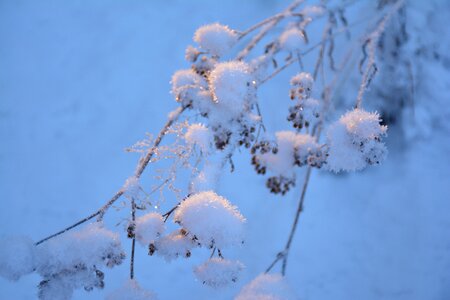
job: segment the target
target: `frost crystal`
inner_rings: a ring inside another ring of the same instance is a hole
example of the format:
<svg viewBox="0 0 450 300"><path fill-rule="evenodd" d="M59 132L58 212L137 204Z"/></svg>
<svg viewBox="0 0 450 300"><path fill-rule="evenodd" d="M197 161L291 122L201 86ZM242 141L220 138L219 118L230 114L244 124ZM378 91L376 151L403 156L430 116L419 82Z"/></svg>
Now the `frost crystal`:
<svg viewBox="0 0 450 300"><path fill-rule="evenodd" d="M188 143L192 145L196 145L201 149L203 153L205 153L209 152L210 147L213 140L213 136L211 132L207 127L202 124L193 124L189 126L185 135L185 138Z"/></svg>
<svg viewBox="0 0 450 300"><path fill-rule="evenodd" d="M235 300L294 300L298 299L293 292L287 283L284 277L279 274L261 274L251 282L242 288L241 292L235 297Z"/></svg>
<svg viewBox="0 0 450 300"><path fill-rule="evenodd" d="M147 246L153 241L160 236L160 234L165 230L164 221L162 215L154 212L151 212L147 214L136 219L135 224L135 234L136 238L142 245Z"/></svg>
<svg viewBox="0 0 450 300"><path fill-rule="evenodd" d="M363 169L368 164L378 164L385 158L387 151L385 145L381 142L381 138L386 134L387 126L380 125L381 119L377 113L370 113L360 109L356 109L347 113L334 123L330 127L327 133L327 139L329 148L327 161L327 165L329 169L335 172L344 171L354 171Z"/></svg>
<svg viewBox="0 0 450 300"><path fill-rule="evenodd" d="M214 56L221 56L230 50L234 45L237 41L238 36L237 36L236 32L230 29L226 26L216 23L200 27L195 33L194 37L194 41L198 43L201 48L207 51Z"/></svg>
<svg viewBox="0 0 450 300"><path fill-rule="evenodd" d="M211 191L205 191L190 196L184 201L180 205L175 212L174 220L186 229L191 234L195 236L201 244L211 247L216 246L220 248L243 243L244 233L244 225L245 220L236 207L231 205L228 200Z"/></svg>
<svg viewBox="0 0 450 300"><path fill-rule="evenodd" d="M185 230L181 229L173 232L156 240L153 244L150 244L149 251L149 255L153 255L155 253L163 257L168 261L175 259L181 256L184 257L190 257L192 248L199 246L198 245L194 238L188 234Z"/></svg>
<svg viewBox="0 0 450 300"><path fill-rule="evenodd" d="M290 51L295 51L302 47L303 46L305 41L303 32L299 29L294 27L287 30L282 33L279 39L280 47L285 50Z"/></svg>
<svg viewBox="0 0 450 300"><path fill-rule="evenodd" d="M17 280L22 276L26 275L34 271L35 264L35 246L32 240L25 236L15 236L13 237L5 237L0 240L0 276L13 281Z"/></svg>
<svg viewBox="0 0 450 300"><path fill-rule="evenodd" d="M219 258L212 258L207 261L203 264L195 268L194 272L197 278L204 284L214 288L219 288L224 287L231 283L237 281L240 273L244 267L242 263L238 261L230 260Z"/></svg>
<svg viewBox="0 0 450 300"><path fill-rule="evenodd" d="M252 76L251 76L249 67L246 63L238 61L232 61L218 64L212 71L209 78L210 88L213 94L213 98L216 103L214 118L218 123L226 124L229 120L239 116L243 111L247 111L249 108L253 89L254 89Z"/></svg>
<svg viewBox="0 0 450 300"><path fill-rule="evenodd" d="M127 280L122 287L114 291L107 296L105 300L156 300L157 298L155 294L151 291L141 288L136 280Z"/></svg>

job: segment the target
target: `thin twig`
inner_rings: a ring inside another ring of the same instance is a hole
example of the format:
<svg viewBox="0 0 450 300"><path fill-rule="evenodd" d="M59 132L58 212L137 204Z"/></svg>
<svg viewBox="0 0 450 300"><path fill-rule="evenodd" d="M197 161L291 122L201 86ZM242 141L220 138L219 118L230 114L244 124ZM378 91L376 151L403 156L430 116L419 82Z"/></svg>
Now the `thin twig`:
<svg viewBox="0 0 450 300"><path fill-rule="evenodd" d="M306 193L308 186L312 170L312 166L308 166L302 188L301 194L296 212L289 236L283 251L279 252L276 257L266 270L265 273L270 272L273 267L280 261L282 260L282 275L284 276L286 272L287 265L290 248L298 226L300 215L303 210ZM311 135L315 136L317 141L320 139L321 132L324 119L325 112L327 111L331 101L331 91L334 90L334 87L339 77L339 73L335 73L334 77L330 84L324 88L323 98L324 104L320 120L316 127L315 126ZM342 71L350 60L352 49L349 49L348 53L344 58L342 63L338 70Z"/></svg>
<svg viewBox="0 0 450 300"><path fill-rule="evenodd" d="M148 151L144 158L140 160L136 169L135 177L139 179L151 159L155 153L157 148L166 134L168 129L180 116L187 108L183 106L178 108L173 112L171 113L167 122L160 132L152 147ZM72 225L35 243L36 246L46 241L62 234L92 219L98 216L100 220L101 220L106 211L110 208L112 204L116 202L125 192L125 190L123 186L111 199L96 212L86 217Z"/></svg>
<svg viewBox="0 0 450 300"><path fill-rule="evenodd" d="M271 30L282 20L286 17L290 15L291 12L301 4L305 0L296 0L283 12L277 15L271 20L265 23L264 23L263 27L259 33L255 36L253 38L249 43L237 56L237 60L241 60L246 57L255 46L264 38L267 33Z"/></svg>
<svg viewBox="0 0 450 300"><path fill-rule="evenodd" d="M345 30L351 27L358 25L362 22L364 22L368 20L365 18L351 24L351 25L344 27L346 28L341 28L337 30L330 36L328 36L305 50L299 53L296 58L292 58L289 60L282 66L275 70L275 71L259 82L259 86L265 83L273 78L288 67L299 60L302 57L308 54L320 46L339 35L345 32Z"/></svg>
<svg viewBox="0 0 450 300"><path fill-rule="evenodd" d="M392 16L403 6L404 2L403 0L398 0L386 14L381 20L375 30L370 33L367 38L363 45L363 53L367 58L367 62L362 78L362 81L358 93L355 106L357 108L361 108L364 93L367 89L371 81L377 70L375 59L375 54L378 41L382 33L384 32L386 25ZM367 47L368 53L366 54L365 52ZM364 57L362 58L366 61L366 58ZM361 69L361 62L360 67Z"/></svg>
<svg viewBox="0 0 450 300"><path fill-rule="evenodd" d="M299 203L297 209L293 224L291 228L291 229L288 240L285 247L283 258L282 271L282 275L284 276L286 271L287 261L291 244L296 231L300 215L303 210L303 207L306 193L308 186L312 168L311 166L308 166L303 186Z"/></svg>

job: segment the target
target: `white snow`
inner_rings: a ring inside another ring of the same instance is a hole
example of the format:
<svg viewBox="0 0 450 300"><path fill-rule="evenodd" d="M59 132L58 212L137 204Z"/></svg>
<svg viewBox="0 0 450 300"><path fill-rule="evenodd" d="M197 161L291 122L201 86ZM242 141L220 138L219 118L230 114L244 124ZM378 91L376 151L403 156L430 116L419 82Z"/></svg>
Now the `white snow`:
<svg viewBox="0 0 450 300"><path fill-rule="evenodd" d="M155 254L162 256L165 260L169 262L180 257L190 257L192 249L198 246L196 242L194 241L193 236L183 230L176 230L165 236L158 238L153 245L155 249Z"/></svg>
<svg viewBox="0 0 450 300"><path fill-rule="evenodd" d="M312 89L314 84L314 80L311 74L306 72L301 72L291 78L290 83L292 85L291 94L300 99L305 99L310 97Z"/></svg>
<svg viewBox="0 0 450 300"><path fill-rule="evenodd" d="M158 299L155 293L151 291L143 289L136 280L127 280L123 286L113 291L108 295L107 294L106 300L154 300Z"/></svg>
<svg viewBox="0 0 450 300"><path fill-rule="evenodd" d="M281 35L279 39L279 43L281 48L288 51L294 51L298 50L303 46L305 45L305 40L303 32L299 29L295 27L293 27L284 31Z"/></svg>
<svg viewBox="0 0 450 300"><path fill-rule="evenodd" d="M226 286L238 280L240 274L244 267L242 263L236 260L231 260L220 258L212 258L207 261L199 266L194 268L194 272L199 281L208 286L215 288L221 288Z"/></svg>
<svg viewBox="0 0 450 300"><path fill-rule="evenodd" d="M259 162L265 166L276 175L282 175L288 177L292 177L295 164L296 154L304 164L307 160L309 155L318 151L319 147L314 137L310 135L297 133L293 131L280 131L275 134L278 147L277 145L278 152L276 153L269 152L257 155Z"/></svg>
<svg viewBox="0 0 450 300"><path fill-rule="evenodd" d="M280 274L261 274L248 284L242 288L240 292L235 298L235 300L298 300L298 299L287 282L285 278Z"/></svg>
<svg viewBox="0 0 450 300"><path fill-rule="evenodd" d="M205 246L215 246L221 249L228 246L241 244L244 240L244 226L245 220L235 206L232 206L228 200L218 195L212 191L205 191L190 196L179 205L175 212L174 221L177 222L191 234L196 236L201 244Z"/></svg>
<svg viewBox="0 0 450 300"><path fill-rule="evenodd" d="M126 180L124 185L125 195L130 198L138 199L139 195L141 192L141 188L139 179L134 176L130 177Z"/></svg>
<svg viewBox="0 0 450 300"><path fill-rule="evenodd" d="M194 41L198 43L200 47L215 56L221 56L227 53L234 45L237 41L238 36L235 31L231 30L228 26L222 25L218 23L208 24L197 29L194 36Z"/></svg>
<svg viewBox="0 0 450 300"><path fill-rule="evenodd" d="M178 1L176 5L167 5L166 1L141 1L133 5L123 2L105 6L97 2L84 3L24 0L4 2L0 11L2 54L0 128L3 144L0 150L1 197L4 202L0 223L3 235L23 232L37 240L66 226L100 207L132 171L137 159L136 155L123 153L123 148L141 139L145 132L156 133L164 123L168 112L179 104L170 101L168 82L174 70L188 67L183 60L183 51L198 24L223 20L239 29L245 29L289 5L290 0L262 6L260 1L203 1L200 6L188 1ZM448 0L413 1L407 1L406 14L410 50L422 52L410 57L414 82L408 81L406 88L414 87L414 110L405 114L400 121L415 119L413 138L405 140L401 133L411 134L411 124L402 122L391 127L386 143L391 154L383 165L360 172L336 176L313 170L305 201L306 208L292 246L287 273L301 299L357 299L376 300L381 298L402 300L447 299L450 274L448 199L449 189L449 113L448 36L447 32ZM249 279L261 271L286 242L287 229L292 225L292 211L298 199L298 189L280 199L271 195L264 189L262 180L249 165L248 153L244 150L233 155L236 171L230 174L226 168L218 190L226 192L248 219L248 233L245 245L233 254L248 266L243 278ZM231 300L238 284L217 292L195 283L191 275L193 260L206 259L207 253L194 253L192 259L168 263L139 249L136 253L138 264L137 277L142 279L164 299L177 299L193 295L201 299ZM259 90L264 121L269 131L284 130L286 113L279 103L286 98L289 78L300 68L295 64ZM30 275L12 283L0 277L0 299L36 299L37 275ZM354 103L354 83L359 84L360 73L356 70L338 82L338 90L332 104L337 110L350 108ZM88 293L82 290L75 292L72 299L102 299L104 294L121 285L128 272L128 263L106 273L105 290ZM363 9L349 7L344 12L350 23L361 20L353 29L362 31L370 16L368 1L350 1ZM337 67L347 48L345 33L336 37L335 57ZM129 210L123 209L106 216L112 228L120 217L128 218ZM322 32L311 26L308 30L311 45L321 38ZM303 60L307 71L317 58L315 51ZM379 108L368 108L377 95L365 99L364 106L369 112ZM340 106L340 99L351 99L346 107ZM370 91L381 78L378 72ZM360 55L362 49L358 46L352 54ZM320 71L316 90L320 91ZM326 71L326 79L330 81L332 75ZM418 17L423 18L423 24L417 24ZM380 71L388 66L379 63ZM270 215L271 226L265 226ZM327 22L326 15L318 21ZM145 178L144 184L153 184Z"/></svg>
<svg viewBox="0 0 450 300"><path fill-rule="evenodd" d="M43 277L39 287L39 299L70 299L75 289L83 288L88 291L97 288L103 288L104 284L104 273L98 268L105 267L111 268L122 263L125 256L121 246L118 234L112 232L106 229L99 223L92 223L77 231L68 232L63 235L55 237L40 245L36 246L36 271Z"/></svg>
<svg viewBox="0 0 450 300"><path fill-rule="evenodd" d="M171 92L175 97L177 102L180 102L187 105L190 101L197 101L202 98L199 94L207 88L207 83L205 79L191 69L187 69L185 70L179 70L174 73L171 80L172 86Z"/></svg>
<svg viewBox="0 0 450 300"><path fill-rule="evenodd" d="M210 90L213 92L213 99L216 103L213 113L215 113L210 117L217 122L225 125L229 120L237 117L245 111L249 109L252 93L254 86L252 75L250 73L250 68L245 62L237 61L231 61L217 64L210 74L209 79Z"/></svg>
<svg viewBox="0 0 450 300"><path fill-rule="evenodd" d="M300 13L304 15L304 17L308 17L312 18L322 16L326 11L326 10L323 6L315 5L309 5L311 6L306 6L306 7L302 9Z"/></svg>
<svg viewBox="0 0 450 300"><path fill-rule="evenodd" d="M212 133L209 128L204 125L200 123L197 123L189 125L185 134L185 138L188 143L192 145L196 145L200 148L203 153L208 153L211 147L211 145L213 141L213 137Z"/></svg>
<svg viewBox="0 0 450 300"><path fill-rule="evenodd" d="M321 110L321 105L319 101L319 100L312 98L308 98L304 100L303 100L301 106L302 104L302 109L303 119L309 123L309 124L313 124L317 120Z"/></svg>
<svg viewBox="0 0 450 300"><path fill-rule="evenodd" d="M381 142L381 138L386 135L387 127L380 124L381 120L377 113L370 113L360 109L356 109L347 113L330 126L327 132L327 143L329 148L327 162L327 168L335 172L344 171L355 171L364 169L369 164L377 164L385 159L387 152L385 145Z"/></svg>
<svg viewBox="0 0 450 300"><path fill-rule="evenodd" d="M122 249L118 234L105 229L100 223L91 223L80 230L70 232L52 239L38 246L36 251L37 255L36 268L37 272L44 276L50 276L78 265L95 266L104 266L111 267L121 263L124 258L124 253Z"/></svg>
<svg viewBox="0 0 450 300"><path fill-rule="evenodd" d="M143 246L147 246L156 239L164 232L165 228L164 220L161 214L154 212L150 212L140 217L136 218L135 225L135 234L136 238Z"/></svg>
<svg viewBox="0 0 450 300"><path fill-rule="evenodd" d="M0 239L0 276L13 281L17 281L21 277L30 273L33 272L35 265L35 248L34 243L28 236L14 236L4 237Z"/></svg>

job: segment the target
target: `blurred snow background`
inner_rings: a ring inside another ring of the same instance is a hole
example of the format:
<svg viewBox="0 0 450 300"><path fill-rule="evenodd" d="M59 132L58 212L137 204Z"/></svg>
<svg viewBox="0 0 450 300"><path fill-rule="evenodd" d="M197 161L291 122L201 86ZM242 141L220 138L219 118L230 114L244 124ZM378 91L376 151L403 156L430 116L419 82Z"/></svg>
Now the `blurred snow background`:
<svg viewBox="0 0 450 300"><path fill-rule="evenodd" d="M124 149L144 138L146 132L156 133L176 104L169 92L171 76L175 70L189 66L184 60L184 48L192 42L192 35L198 26L217 21L241 30L283 9L290 1L258 0L240 1L89 1L4 1L0 2L0 161L0 235L26 234L37 240L66 226L96 210L116 191L134 170L138 155L125 153ZM401 123L390 128L387 143L390 153L384 164L359 173L337 176L322 171L313 173L298 231L294 241L286 276L301 299L450 299L450 174L449 105L450 85L448 47L450 38L447 31L450 6L446 1L423 2L418 0L410 2L411 30L415 30L413 48L421 43L428 46L428 53L412 63L420 64L422 89L416 92L414 117L406 115ZM272 196L264 187L264 178L256 175L252 168L249 155L244 152L233 157L237 170L224 176L218 191L237 205L248 220L247 242L243 247L229 252L229 256L240 259L246 266L241 280L229 288L217 291L204 286L193 277L192 268L208 258L207 251L198 251L188 260L182 259L169 263L158 257L147 257L145 248L138 248L136 276L142 286L158 293L160 299L230 299L245 284L264 270L285 244L300 193L295 189L284 197ZM286 112L277 110L280 101L288 101L288 79L297 71L293 67L279 78L285 83L265 87L260 91L263 112L272 116L265 122L276 130L290 126L284 120ZM0 277L0 299L36 299L38 276L30 275L13 284ZM122 284L128 277L128 262L106 273L106 291L76 292L74 299L99 299ZM124 237L124 248L130 244Z"/></svg>

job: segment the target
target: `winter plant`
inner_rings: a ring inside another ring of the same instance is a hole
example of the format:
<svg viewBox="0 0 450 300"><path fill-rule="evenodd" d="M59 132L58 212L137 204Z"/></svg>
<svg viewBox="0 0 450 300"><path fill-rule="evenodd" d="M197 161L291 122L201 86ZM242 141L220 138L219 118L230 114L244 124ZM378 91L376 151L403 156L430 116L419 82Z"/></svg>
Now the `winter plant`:
<svg viewBox="0 0 450 300"><path fill-rule="evenodd" d="M175 72L171 80L173 96L180 106L169 114L167 122L156 136L137 143L128 150L141 155L134 174L123 185L99 210L70 226L36 242L27 237L14 236L3 239L0 260L0 275L13 281L34 271L42 277L37 291L40 299L70 299L74 290L83 288L87 291L104 287L106 270L127 261L130 266L129 280L106 299L157 299L153 292L142 289L136 280L134 271L136 247L144 247L150 256L160 256L168 261L192 257L198 248L209 249L210 255L192 271L201 283L216 289L238 281L244 266L239 260L226 256L227 248L241 246L245 241L245 218L231 200L214 192L214 185L223 170L239 171L232 159L236 151L249 151L255 172L266 178L266 186L272 193L284 195L298 185L301 195L285 245L258 277L244 287L235 299L296 299L285 278L291 246L303 207L311 173L315 168L334 173L357 171L382 162L388 152L382 140L388 131L378 112L364 110L364 95L378 69L376 59L379 40L390 21L397 16L403 5L403 1L381 1L372 18L348 21L344 13L356 1L343 1L337 4L308 5L301 0L296 0L285 10L241 31L216 23L199 27L193 37L196 46L187 46L185 57L191 67ZM288 130L273 132L265 123L260 109L259 88L270 83L282 72L295 65L297 70L290 75L289 90L279 92L280 109L285 111ZM354 90L354 99L345 104L333 103L335 92L350 70L359 68L359 90ZM129 216L121 230L113 232L102 222L112 207L130 210ZM161 163L163 167L152 182L154 188L148 190L142 176L149 165ZM323 36L309 35L309 28L316 23L323 27ZM127 235L131 244L130 251L125 251L120 241L120 235ZM189 173L190 180L180 184L176 179L180 171ZM177 202L168 204L164 199L168 192L176 196ZM297 168L305 168L305 179L297 179ZM338 39L343 49L335 50ZM281 271L272 272L278 264Z"/></svg>

